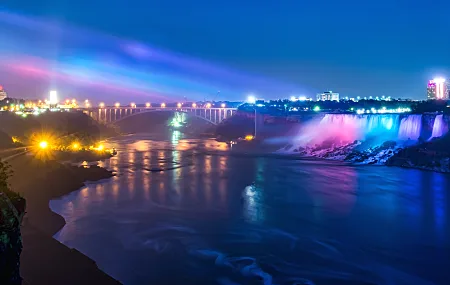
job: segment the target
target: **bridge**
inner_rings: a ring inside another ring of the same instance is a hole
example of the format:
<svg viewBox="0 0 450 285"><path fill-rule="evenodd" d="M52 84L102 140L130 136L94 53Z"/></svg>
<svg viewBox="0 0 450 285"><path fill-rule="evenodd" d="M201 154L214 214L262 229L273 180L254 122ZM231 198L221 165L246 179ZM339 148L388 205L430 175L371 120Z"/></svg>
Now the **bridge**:
<svg viewBox="0 0 450 285"><path fill-rule="evenodd" d="M223 108L201 107L126 107L106 107L86 108L79 109L97 121L107 124L113 124L129 117L144 113L153 112L171 111L172 112L182 112L202 119L211 123L212 124L217 125L225 119L235 114L238 108L229 108L221 107Z"/></svg>

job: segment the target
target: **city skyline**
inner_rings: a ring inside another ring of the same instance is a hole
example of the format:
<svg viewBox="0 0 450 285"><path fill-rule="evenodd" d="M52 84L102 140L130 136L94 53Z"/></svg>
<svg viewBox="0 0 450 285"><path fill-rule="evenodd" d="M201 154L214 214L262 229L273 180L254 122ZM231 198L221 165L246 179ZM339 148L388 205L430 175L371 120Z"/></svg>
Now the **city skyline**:
<svg viewBox="0 0 450 285"><path fill-rule="evenodd" d="M368 96L386 96L408 98L418 100L424 98L423 83L430 78L449 75L450 58L445 53L446 40L431 52L425 43L421 43L418 31L428 29L430 25L423 19L418 19L424 8L409 4L408 28L403 25L404 17L394 12L402 9L402 4L389 5L392 11L382 11L383 2L372 9L386 16L361 22L353 34L347 29L368 12L366 8L346 3L337 8L330 3L324 7L324 14L343 12L334 23L334 29L320 24L314 17L306 15L320 8L315 4L301 4L288 3L281 5L267 4L256 6L248 3L236 11L230 9L236 2L219 10L226 16L237 15L214 22L214 17L206 17L202 26L194 15L207 13L213 8L202 1L193 4L188 13L172 15L170 5L158 3L161 13L146 12L152 14L151 20L147 20L146 14L130 7L115 7L99 1L88 9L66 9L54 1L47 0L44 5L37 5L31 1L5 1L0 20L4 29L1 50L4 56L19 55L21 60L30 64L34 71L47 68L56 70L58 76L78 76L78 80L97 80L94 84L82 82L75 87L68 84L43 84L42 80L28 78L29 86L35 85L34 92L45 94L51 89L67 90L68 97L100 91L100 100L112 95L123 101L118 94L126 92L131 96L155 97L162 93L166 98L187 97L191 100L222 98L228 100L244 99L246 93L253 92L267 99L304 95L310 97L325 90L335 90L347 97ZM24 89L23 80L3 66L2 84L13 94ZM118 87L101 81L111 75L124 75ZM275 14L271 22L262 16L274 9L282 11L289 21ZM148 70L140 65L145 58L153 60L156 54L160 61ZM181 59L184 65L173 63L168 67L167 60ZM243 15L249 9L256 9L254 14L250 13L245 21ZM154 75L167 75L157 77L161 85L153 83ZM293 19L289 17L299 12L304 16ZM264 28L264 38L257 28L257 24ZM110 69L104 62L114 63L114 68ZM121 14L121 22L112 16ZM155 85L148 88L142 81ZM186 63L193 64L196 68L188 68ZM374 29L382 17L384 22ZM80 7L89 4L81 0ZM187 95L178 95L182 89ZM143 6L152 8L149 2ZM39 33L35 32L39 25Z"/></svg>

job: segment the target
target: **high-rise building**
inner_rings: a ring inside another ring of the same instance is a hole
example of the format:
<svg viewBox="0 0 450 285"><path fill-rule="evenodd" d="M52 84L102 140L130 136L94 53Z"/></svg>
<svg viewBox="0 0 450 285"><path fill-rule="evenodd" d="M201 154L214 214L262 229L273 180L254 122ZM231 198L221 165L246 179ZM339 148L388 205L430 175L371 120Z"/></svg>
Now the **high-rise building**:
<svg viewBox="0 0 450 285"><path fill-rule="evenodd" d="M7 94L6 92L0 84L0 101L5 100L3 99L7 98Z"/></svg>
<svg viewBox="0 0 450 285"><path fill-rule="evenodd" d="M449 89L448 82L443 78L436 78L432 80L429 80L427 87L427 99L448 99L449 97Z"/></svg>
<svg viewBox="0 0 450 285"><path fill-rule="evenodd" d="M320 94L317 94L317 101L339 101L339 93L333 93L333 91L327 91Z"/></svg>

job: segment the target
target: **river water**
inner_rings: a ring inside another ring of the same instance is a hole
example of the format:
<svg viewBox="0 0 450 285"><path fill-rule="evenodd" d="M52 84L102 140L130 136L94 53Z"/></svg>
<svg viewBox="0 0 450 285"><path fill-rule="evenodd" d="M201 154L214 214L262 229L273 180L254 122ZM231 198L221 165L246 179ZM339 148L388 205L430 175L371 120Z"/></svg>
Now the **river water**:
<svg viewBox="0 0 450 285"><path fill-rule="evenodd" d="M449 284L450 276L450 175L400 168L373 166L352 166L328 162L282 158L260 155L246 155L229 149L226 144L207 139L190 139L175 131L168 140L149 135L135 135L120 138L111 142L119 151L118 155L100 165L118 172L116 177L96 183L89 183L82 189L50 203L51 209L64 217L67 224L55 237L64 244L76 248L96 261L102 270L125 284L406 284Z"/></svg>

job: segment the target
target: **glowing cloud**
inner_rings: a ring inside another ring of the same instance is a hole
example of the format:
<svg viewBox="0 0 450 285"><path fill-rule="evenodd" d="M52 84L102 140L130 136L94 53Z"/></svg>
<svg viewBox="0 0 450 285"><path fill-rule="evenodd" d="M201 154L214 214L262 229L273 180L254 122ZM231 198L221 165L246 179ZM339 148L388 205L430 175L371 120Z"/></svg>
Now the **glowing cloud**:
<svg viewBox="0 0 450 285"><path fill-rule="evenodd" d="M58 90L63 98L68 93L81 100L92 97L97 101L104 101L111 104L117 101L168 101L213 99L245 100L246 91L253 90L264 97L278 98L292 92L300 92L299 87L221 67L183 55L158 49L144 44L59 24L53 23L0 10L0 72L7 74L3 79L7 82L1 82L12 96L21 97L38 97L52 89ZM23 84L13 84L16 82L23 82ZM218 93L222 97L217 99Z"/></svg>

